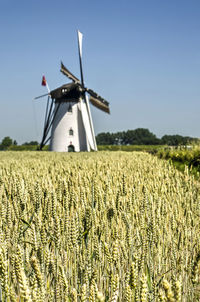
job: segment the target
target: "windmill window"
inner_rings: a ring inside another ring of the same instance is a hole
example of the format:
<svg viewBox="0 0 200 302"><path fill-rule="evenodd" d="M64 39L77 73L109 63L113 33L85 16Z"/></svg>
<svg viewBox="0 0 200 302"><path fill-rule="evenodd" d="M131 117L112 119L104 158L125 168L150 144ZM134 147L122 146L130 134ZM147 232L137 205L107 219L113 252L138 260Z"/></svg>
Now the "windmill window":
<svg viewBox="0 0 200 302"><path fill-rule="evenodd" d="M62 91L63 94L67 93L67 89L65 88L63 88Z"/></svg>
<svg viewBox="0 0 200 302"><path fill-rule="evenodd" d="M72 128L70 128L69 133L70 136L73 136L74 132Z"/></svg>

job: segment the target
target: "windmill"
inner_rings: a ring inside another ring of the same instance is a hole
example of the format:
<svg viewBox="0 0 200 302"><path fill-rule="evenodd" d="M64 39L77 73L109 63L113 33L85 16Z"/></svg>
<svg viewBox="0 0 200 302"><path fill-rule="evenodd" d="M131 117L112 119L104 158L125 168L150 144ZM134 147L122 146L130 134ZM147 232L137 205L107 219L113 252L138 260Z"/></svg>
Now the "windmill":
<svg viewBox="0 0 200 302"><path fill-rule="evenodd" d="M97 151L97 148L93 125L90 108L90 103L99 109L110 114L109 103L92 90L85 87L84 82L82 64L82 33L78 31L78 45L81 81L76 77L66 68L62 62L60 71L72 81L72 82L61 86L54 90L50 91L48 87L48 96L45 117L44 127L42 139L40 146L41 150L50 140L50 150L53 151L67 152L74 151L88 151L92 150ZM36 99L45 96L45 95L35 98ZM43 77L44 85L46 82Z"/></svg>

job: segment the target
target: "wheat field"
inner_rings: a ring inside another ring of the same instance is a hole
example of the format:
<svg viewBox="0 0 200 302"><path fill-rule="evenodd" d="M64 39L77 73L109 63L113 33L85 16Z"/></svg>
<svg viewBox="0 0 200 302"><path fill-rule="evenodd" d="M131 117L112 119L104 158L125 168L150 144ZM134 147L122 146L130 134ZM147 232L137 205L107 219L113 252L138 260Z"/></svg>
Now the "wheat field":
<svg viewBox="0 0 200 302"><path fill-rule="evenodd" d="M167 162L142 152L110 152L57 154L48 152L0 152L0 301L42 301L88 301L131 302L170 301L191 302L200 301L200 183L192 177L187 169L182 173L178 171Z"/></svg>

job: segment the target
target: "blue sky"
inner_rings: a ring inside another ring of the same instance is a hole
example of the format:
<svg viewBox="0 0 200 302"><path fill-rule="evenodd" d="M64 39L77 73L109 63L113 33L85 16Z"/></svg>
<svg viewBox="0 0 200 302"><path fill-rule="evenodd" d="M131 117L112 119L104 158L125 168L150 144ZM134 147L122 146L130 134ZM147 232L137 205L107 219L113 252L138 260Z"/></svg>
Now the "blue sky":
<svg viewBox="0 0 200 302"><path fill-rule="evenodd" d="M0 80L1 85L0 106L0 140L7 135L21 143L32 140L40 141L43 127L46 99L31 101L35 96L46 93L45 88L41 86L41 77L45 75L51 90L67 82L66 78L60 73L60 59L79 78L79 68L76 31L78 28L83 34L83 67L86 86L93 89L110 102L111 115L106 114L92 107L93 120L96 133L103 132L113 132L141 127L148 128L159 137L165 134L179 134L200 137L200 27L200 1L170 0L146 0L102 1L88 0L83 1L19 0L0 0Z"/></svg>

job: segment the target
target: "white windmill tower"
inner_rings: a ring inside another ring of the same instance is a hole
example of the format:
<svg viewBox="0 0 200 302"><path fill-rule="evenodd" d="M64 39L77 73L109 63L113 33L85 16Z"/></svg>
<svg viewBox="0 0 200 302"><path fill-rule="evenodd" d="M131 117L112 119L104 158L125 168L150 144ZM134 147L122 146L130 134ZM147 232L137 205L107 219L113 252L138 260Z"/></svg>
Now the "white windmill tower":
<svg viewBox="0 0 200 302"><path fill-rule="evenodd" d="M110 113L109 107L109 103L92 90L85 87L84 83L82 65L82 34L78 31L79 60L80 66L81 81L77 78L61 63L61 72L73 82L64 85L52 91L49 90L46 110L44 128L42 140L40 146L40 150L50 140L50 150L53 151L65 152L76 151L88 151L92 150L97 151L96 142L90 108L90 102L96 107L105 112ZM88 93L90 97L88 101Z"/></svg>

